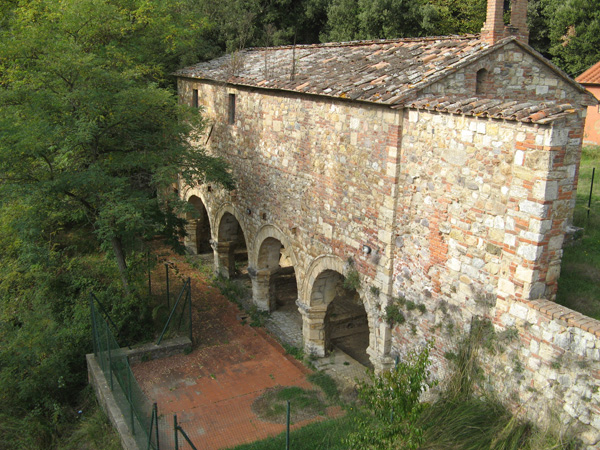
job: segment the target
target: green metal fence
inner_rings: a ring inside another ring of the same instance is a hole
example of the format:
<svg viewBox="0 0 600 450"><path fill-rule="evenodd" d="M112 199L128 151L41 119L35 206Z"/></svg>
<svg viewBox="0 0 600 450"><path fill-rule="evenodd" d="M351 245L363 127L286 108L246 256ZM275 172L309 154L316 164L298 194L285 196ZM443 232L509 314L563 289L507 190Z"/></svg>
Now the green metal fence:
<svg viewBox="0 0 600 450"><path fill-rule="evenodd" d="M156 343L158 346L164 338L170 338L179 335L187 335L193 344L192 321L191 294L191 281L188 277L179 292L162 332ZM167 298L169 298L168 290L167 286Z"/></svg>
<svg viewBox="0 0 600 450"><path fill-rule="evenodd" d="M127 356L118 343L110 329L110 320L109 316L104 317L105 312L97 300L92 294L90 298L94 354L105 376L117 404L126 420L127 424L139 447L142 448L159 450L159 440L158 417L156 404L150 404L136 380L129 364Z"/></svg>

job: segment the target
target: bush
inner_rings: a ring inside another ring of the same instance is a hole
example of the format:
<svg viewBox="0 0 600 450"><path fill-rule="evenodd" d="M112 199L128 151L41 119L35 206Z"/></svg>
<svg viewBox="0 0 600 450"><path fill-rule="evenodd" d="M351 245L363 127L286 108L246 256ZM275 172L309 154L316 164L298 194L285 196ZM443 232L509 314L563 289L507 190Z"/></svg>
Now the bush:
<svg viewBox="0 0 600 450"><path fill-rule="evenodd" d="M379 375L370 374L370 382L360 382L359 387L359 398L361 402L360 406L364 413L356 419L356 431L350 434L346 442L351 449L404 449L409 450L418 448L423 442L423 431L417 424L417 420L424 407L419 400L422 393L437 383L430 380L430 372L428 368L430 364L429 355L434 343L430 340L421 351L410 351L404 361L398 363L394 368Z"/></svg>

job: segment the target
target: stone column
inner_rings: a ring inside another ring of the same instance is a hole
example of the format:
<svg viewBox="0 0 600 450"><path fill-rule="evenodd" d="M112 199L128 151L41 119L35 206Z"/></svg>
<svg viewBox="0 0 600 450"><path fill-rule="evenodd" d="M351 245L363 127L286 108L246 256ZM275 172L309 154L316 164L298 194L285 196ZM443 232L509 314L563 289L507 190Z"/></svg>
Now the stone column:
<svg viewBox="0 0 600 450"><path fill-rule="evenodd" d="M197 236L196 232L197 226L197 219L188 219L185 226L186 235L184 239L184 246L193 254L197 254Z"/></svg>
<svg viewBox="0 0 600 450"><path fill-rule="evenodd" d="M378 373L390 369L394 363L394 359L389 356L391 347L391 330L388 324L384 320L380 321L376 318L369 317L369 322L374 324L370 336L370 343L367 352L374 367L375 372Z"/></svg>
<svg viewBox="0 0 600 450"><path fill-rule="evenodd" d="M216 272L225 278L231 278L235 273L235 261L234 252L236 247L236 243L231 241L227 241L223 242L216 242L216 255L215 259L216 265Z"/></svg>
<svg viewBox="0 0 600 450"><path fill-rule="evenodd" d="M304 351L308 354L314 355L320 357L324 357L326 353L325 338L325 318L327 310L327 305L321 305L309 307L298 301L297 304L302 317L303 325L303 331Z"/></svg>
<svg viewBox="0 0 600 450"><path fill-rule="evenodd" d="M249 267L248 272L251 278L252 284L252 294L253 302L260 311L272 311L274 306L271 301L270 288L270 281L272 273L272 270L268 269L257 269Z"/></svg>

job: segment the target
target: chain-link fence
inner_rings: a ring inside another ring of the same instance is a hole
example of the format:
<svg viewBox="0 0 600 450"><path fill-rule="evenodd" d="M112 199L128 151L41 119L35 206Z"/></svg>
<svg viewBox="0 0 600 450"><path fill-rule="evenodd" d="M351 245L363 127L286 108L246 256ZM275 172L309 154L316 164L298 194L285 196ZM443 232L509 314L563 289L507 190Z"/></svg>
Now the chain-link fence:
<svg viewBox="0 0 600 450"><path fill-rule="evenodd" d="M107 381L116 402L125 418L130 431L138 444L139 448L159 450L158 414L155 405L150 404L136 380L132 371L125 351L121 349L110 328L110 318L103 316L103 308L92 294L90 300L94 353Z"/></svg>

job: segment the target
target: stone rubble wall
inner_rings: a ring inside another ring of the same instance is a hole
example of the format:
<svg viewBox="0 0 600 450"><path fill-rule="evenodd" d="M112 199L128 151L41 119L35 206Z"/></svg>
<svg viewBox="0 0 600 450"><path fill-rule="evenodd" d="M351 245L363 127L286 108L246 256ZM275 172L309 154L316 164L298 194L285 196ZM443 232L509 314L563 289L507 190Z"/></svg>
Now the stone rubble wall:
<svg viewBox="0 0 600 450"><path fill-rule="evenodd" d="M362 281L359 293L367 311L371 333L368 354L378 370L390 365L394 356L435 337L434 371L441 379L451 368L445 356L469 329L474 317L491 321L503 352L481 354L486 376L484 387L496 391L503 401L537 421L545 421L555 412L563 422L582 428L581 435L591 450L599 441L600 376L598 361L600 325L589 318L572 319L576 314L549 301L555 297L564 237L574 206L581 143L582 115L576 115L547 126L408 110L389 110L384 107L287 93L269 93L180 78L179 89L182 102L190 103L195 88L207 120L206 146L229 161L239 184L236 191L229 193L212 186L181 187L182 197L199 196L208 209L214 249L220 244L219 229L224 213L232 213L240 223L248 249L250 272L268 277L263 266L269 251L261 246L269 237L280 240L296 274L306 350L322 351L322 325L327 305L311 304L319 275L329 270L345 274L351 257ZM425 307L405 312L407 323L389 328L384 319L385 308L399 296ZM228 94L236 94L236 121L228 125ZM557 91L568 89L556 81Z"/></svg>
<svg viewBox="0 0 600 450"><path fill-rule="evenodd" d="M436 339L434 371L442 380L453 367L447 357L470 330L472 320L488 320L493 326L495 343L480 354L485 376L482 388L495 393L509 406L539 423L549 423L553 414L564 424L578 431L590 450L600 442L600 323L547 300L555 298L564 236L574 207L581 137L581 117L575 116L553 127L512 123L411 110L405 115L395 242L393 295L425 305L425 312L404 310L407 322L392 329L392 351L401 354L429 339Z"/></svg>
<svg viewBox="0 0 600 450"><path fill-rule="evenodd" d="M509 43L502 48L486 56L431 85L421 91L418 97L423 97L432 95L465 96L476 96L476 75L480 69L487 69L488 77L481 93L477 97L497 98L510 100L544 102L556 101L573 102L577 104L586 104L583 94L563 79L559 78L555 72L525 51L518 45L514 43Z"/></svg>

